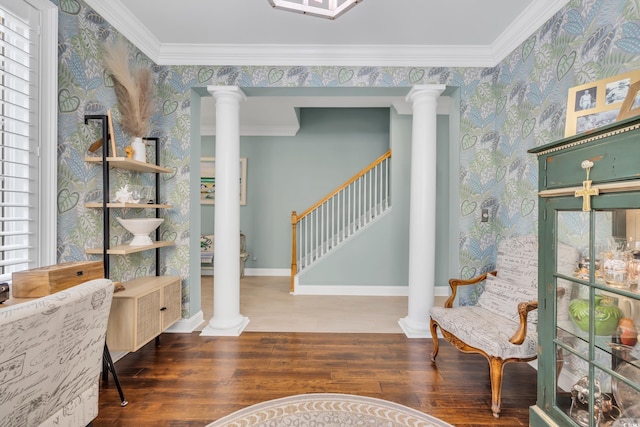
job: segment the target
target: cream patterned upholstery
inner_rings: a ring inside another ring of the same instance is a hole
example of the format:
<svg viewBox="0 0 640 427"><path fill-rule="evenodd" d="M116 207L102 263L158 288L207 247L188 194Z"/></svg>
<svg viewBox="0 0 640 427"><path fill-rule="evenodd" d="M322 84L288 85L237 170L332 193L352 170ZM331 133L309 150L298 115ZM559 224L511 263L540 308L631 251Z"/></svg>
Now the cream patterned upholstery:
<svg viewBox="0 0 640 427"><path fill-rule="evenodd" d="M0 415L0 426L86 426L98 415L99 377L102 365L104 345L114 286L109 279L95 279L48 296L0 309Z"/></svg>
<svg viewBox="0 0 640 427"><path fill-rule="evenodd" d="M504 317L479 306L466 306L447 309L440 307L434 307L431 318L436 318L440 327L446 330L470 346L484 350L488 354L495 355L503 359L514 358L528 358L536 356L537 346L537 332L529 330L522 345L511 344L509 340L517 330L518 322L506 321Z"/></svg>
<svg viewBox="0 0 640 427"><path fill-rule="evenodd" d="M477 305L495 314L506 318L518 324L519 323L518 304L523 301L528 301L537 300L537 286L529 286L520 281L512 281L489 274L486 279L485 284L485 288L478 300ZM529 329L535 332L538 319L536 310L528 312L527 325Z"/></svg>

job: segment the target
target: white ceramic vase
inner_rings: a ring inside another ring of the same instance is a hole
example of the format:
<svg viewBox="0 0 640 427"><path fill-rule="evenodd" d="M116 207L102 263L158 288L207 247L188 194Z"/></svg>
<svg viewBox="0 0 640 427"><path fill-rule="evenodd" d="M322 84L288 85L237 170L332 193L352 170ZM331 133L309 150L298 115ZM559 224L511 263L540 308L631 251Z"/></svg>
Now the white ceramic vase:
<svg viewBox="0 0 640 427"><path fill-rule="evenodd" d="M134 160L142 162L146 162L146 147L141 137L135 137L131 145L134 151L133 156Z"/></svg>

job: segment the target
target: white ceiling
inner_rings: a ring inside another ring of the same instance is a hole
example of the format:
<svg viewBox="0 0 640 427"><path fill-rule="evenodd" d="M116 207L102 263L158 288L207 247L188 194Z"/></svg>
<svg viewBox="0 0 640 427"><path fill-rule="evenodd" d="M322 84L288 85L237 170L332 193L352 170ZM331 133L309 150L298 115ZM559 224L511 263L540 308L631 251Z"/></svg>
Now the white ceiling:
<svg viewBox="0 0 640 427"><path fill-rule="evenodd" d="M88 4L151 59L159 65L171 65L338 66L437 66L492 67L501 61L570 0L365 0L335 20L331 20L273 9L266 0L87 0ZM298 122L294 107L335 106L372 107L398 105L403 102L403 97L308 97L250 97L241 107L241 133L245 135L268 134L288 135L297 132ZM215 127L214 104L212 98L203 98L202 129L204 134L213 134Z"/></svg>
<svg viewBox="0 0 640 427"><path fill-rule="evenodd" d="M329 65L356 66L494 66L566 4L569 0L365 0L337 19L331 20L273 9L267 0L86 0L88 4L153 60L160 65Z"/></svg>

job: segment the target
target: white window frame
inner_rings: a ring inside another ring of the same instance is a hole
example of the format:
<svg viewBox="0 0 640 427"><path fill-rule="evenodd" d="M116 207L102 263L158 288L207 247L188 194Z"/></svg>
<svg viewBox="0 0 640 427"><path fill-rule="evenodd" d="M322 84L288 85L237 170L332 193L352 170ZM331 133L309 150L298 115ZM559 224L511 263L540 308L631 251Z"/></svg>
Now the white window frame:
<svg viewBox="0 0 640 427"><path fill-rule="evenodd" d="M57 121L58 63L58 8L49 0L29 0L30 4L40 11L41 15L40 61L41 67L39 75L40 81L39 128L41 140L39 161L41 178L39 183L38 190L40 201L40 209L38 213L38 254L39 260L34 267L57 264L57 258L57 162Z"/></svg>
<svg viewBox="0 0 640 427"><path fill-rule="evenodd" d="M36 237L34 249L29 264L29 268L57 264L57 104L57 73L58 7L48 0L0 0L0 4L6 4L11 11L11 3L19 2L28 4L38 11L40 16L40 25L35 30L39 36L38 63L40 67L37 74L39 80L37 85L39 102L36 106L38 121L36 125L39 144L36 149L38 174L39 179L35 185L38 199L38 208L34 224Z"/></svg>

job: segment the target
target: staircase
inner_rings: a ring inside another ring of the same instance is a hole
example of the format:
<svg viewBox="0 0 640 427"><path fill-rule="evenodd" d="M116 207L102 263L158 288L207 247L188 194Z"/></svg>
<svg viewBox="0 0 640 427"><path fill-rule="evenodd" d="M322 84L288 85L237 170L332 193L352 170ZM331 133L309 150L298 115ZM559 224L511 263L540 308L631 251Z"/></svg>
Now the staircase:
<svg viewBox="0 0 640 427"><path fill-rule="evenodd" d="M318 262L338 247L374 222L391 208L390 191L390 166L391 152L390 150L311 207L298 216L295 210L291 214L292 238L291 292L294 292L295 277Z"/></svg>

